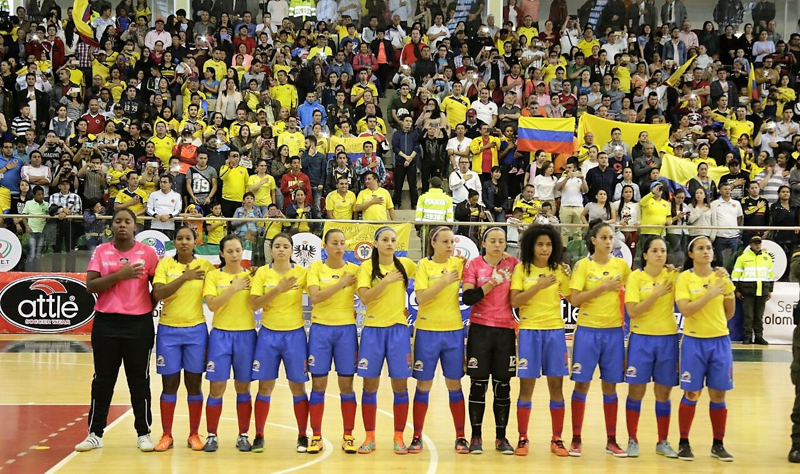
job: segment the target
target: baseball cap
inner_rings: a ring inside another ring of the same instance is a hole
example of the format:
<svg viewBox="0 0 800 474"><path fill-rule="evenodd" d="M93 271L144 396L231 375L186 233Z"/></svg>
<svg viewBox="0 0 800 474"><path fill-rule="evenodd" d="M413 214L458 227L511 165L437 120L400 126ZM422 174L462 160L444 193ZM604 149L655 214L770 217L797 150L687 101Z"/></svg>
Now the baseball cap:
<svg viewBox="0 0 800 474"><path fill-rule="evenodd" d="M702 134L703 132L703 128L699 125L695 125L690 128L690 132L696 134Z"/></svg>
<svg viewBox="0 0 800 474"><path fill-rule="evenodd" d="M757 242L761 243L762 241L762 237L759 235L753 235L750 239L750 243Z"/></svg>
<svg viewBox="0 0 800 474"><path fill-rule="evenodd" d="M475 117L477 114L477 112L473 109L469 109L466 115L469 117Z"/></svg>
<svg viewBox="0 0 800 474"><path fill-rule="evenodd" d="M662 183L658 181L654 181L654 182L650 184L650 190L652 191L655 187L659 186L663 186L663 183Z"/></svg>

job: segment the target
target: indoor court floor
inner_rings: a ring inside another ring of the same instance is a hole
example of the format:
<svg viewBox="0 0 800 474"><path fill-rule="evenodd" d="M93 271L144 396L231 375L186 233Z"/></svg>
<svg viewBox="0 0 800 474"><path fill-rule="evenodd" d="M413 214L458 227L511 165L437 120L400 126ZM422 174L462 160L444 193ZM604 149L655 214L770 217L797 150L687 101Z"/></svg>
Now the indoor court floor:
<svg viewBox="0 0 800 474"><path fill-rule="evenodd" d="M296 427L288 385L280 380L274 393L266 432L267 448L263 454L241 453L234 448L236 433L235 395L230 384L226 393L220 430L220 450L215 454L190 451L183 442L189 430L185 394L181 389L174 426L175 448L165 453L139 453L123 373L119 377L103 448L89 453L73 453L73 446L85 437L93 360L87 336L2 336L0 346L0 474L81 473L203 473L207 472L272 473L306 472L327 474L381 472L408 473L449 473L554 472L590 474L604 472L627 473L667 473L671 472L772 474L800 472L800 466L787 463L794 391L789 375L791 346L734 348L734 389L729 395L726 446L735 457L734 463L722 463L709 456L711 441L707 394L702 395L691 436L696 459L693 463L662 458L654 453L656 430L652 392L648 392L642 407L639 435L642 455L636 459L616 459L604 453L605 432L599 383L592 384L583 429L583 458L557 458L549 452L550 422L546 384L542 381L535 389L530 431L531 448L529 457L503 456L493 450L494 424L488 394L483 455L457 455L453 449L454 433L443 379L437 373L425 427L424 450L420 455L396 456L392 451L392 395L385 375L378 396L377 451L369 455L346 455L340 450L341 420L338 391L333 377L327 399L323 430L325 449L317 455L295 453ZM151 433L155 444L161 434L158 401L162 383L151 366L154 421ZM618 443L627 446L624 410L627 388L619 387ZM678 448L678 404L681 394L674 389L670 442ZM512 381L512 412L507 435L512 444L516 444L516 383ZM360 409L356 421L356 442L364 440ZM564 437L568 443L571 433L568 401ZM565 397L569 400L573 384L565 380ZM361 381L356 376L356 390L360 402ZM411 424L406 430L406 443L411 442ZM409 380L409 391L413 399L414 381ZM468 394L468 379L464 378L464 393ZM201 423L201 434L205 434L205 420Z"/></svg>

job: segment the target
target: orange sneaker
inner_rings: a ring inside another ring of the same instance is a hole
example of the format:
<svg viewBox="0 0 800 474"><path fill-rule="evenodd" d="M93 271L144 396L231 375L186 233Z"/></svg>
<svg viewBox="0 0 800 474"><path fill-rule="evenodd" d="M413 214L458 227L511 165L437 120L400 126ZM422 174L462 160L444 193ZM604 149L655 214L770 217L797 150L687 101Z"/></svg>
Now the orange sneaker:
<svg viewBox="0 0 800 474"><path fill-rule="evenodd" d="M563 440L559 439L551 440L551 452L559 457L569 457L570 455L569 451L566 448L563 442Z"/></svg>
<svg viewBox="0 0 800 474"><path fill-rule="evenodd" d="M165 452L173 447L173 440L172 436L167 434L163 434L161 438L154 448L154 451L159 452Z"/></svg>
<svg viewBox="0 0 800 474"><path fill-rule="evenodd" d="M195 451L202 451L204 447L204 443L200 438L198 434L195 434L188 437L187 443L188 447Z"/></svg>
<svg viewBox="0 0 800 474"><path fill-rule="evenodd" d="M529 447L530 441L526 438L520 438L517 446L514 452L515 455L520 456L527 456L529 452Z"/></svg>

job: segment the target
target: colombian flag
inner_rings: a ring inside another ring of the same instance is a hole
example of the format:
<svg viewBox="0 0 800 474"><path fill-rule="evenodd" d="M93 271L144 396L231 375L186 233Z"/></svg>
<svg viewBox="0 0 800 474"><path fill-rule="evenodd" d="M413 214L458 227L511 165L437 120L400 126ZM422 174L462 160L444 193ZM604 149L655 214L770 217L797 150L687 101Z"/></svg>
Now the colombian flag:
<svg viewBox="0 0 800 474"><path fill-rule="evenodd" d="M73 20L76 26L76 30L82 40L91 46L99 48L100 44L96 40L94 36L94 31L89 23L91 16L91 10L87 0L75 0L72 14Z"/></svg>
<svg viewBox="0 0 800 474"><path fill-rule="evenodd" d="M682 77L687 71L697 56L695 55L678 68L665 82L669 85L673 87L680 81Z"/></svg>
<svg viewBox="0 0 800 474"><path fill-rule="evenodd" d="M374 234L379 228L384 227L384 224L348 223L331 221L324 224L323 235L332 229L336 229L340 230L345 234L346 242L345 253L343 257L345 261L360 265L363 261L368 260L371 256L374 240ZM412 224L408 223L393 223L386 226L391 227L397 234L397 247L394 255L400 257L404 257L408 255L409 244L412 228ZM323 260L327 259L327 253L323 248L321 254Z"/></svg>
<svg viewBox="0 0 800 474"><path fill-rule="evenodd" d="M748 98L756 100L760 99L759 98L758 85L756 82L755 76L754 67L752 63L750 63L749 73L747 85L747 90Z"/></svg>
<svg viewBox="0 0 800 474"><path fill-rule="evenodd" d="M540 149L548 153L574 153L574 140L575 120L570 118L557 118L523 117L519 119L517 146L519 151L534 152Z"/></svg>
<svg viewBox="0 0 800 474"><path fill-rule="evenodd" d="M377 151L377 143L375 139L371 137L360 137L342 138L334 136L329 138L328 153L327 158L329 161L335 159L335 150L337 146L342 145L345 149L345 151L352 162L355 162L356 160L364 155L363 147L365 142L372 142L375 150Z"/></svg>
<svg viewBox="0 0 800 474"><path fill-rule="evenodd" d="M688 183L697 175L697 163L683 158L677 157L668 153L665 153L660 155L662 160L661 175L661 181L666 181L669 185L671 193L680 187L688 187ZM720 178L729 172L728 167L714 166L709 166L708 177L719 183Z"/></svg>

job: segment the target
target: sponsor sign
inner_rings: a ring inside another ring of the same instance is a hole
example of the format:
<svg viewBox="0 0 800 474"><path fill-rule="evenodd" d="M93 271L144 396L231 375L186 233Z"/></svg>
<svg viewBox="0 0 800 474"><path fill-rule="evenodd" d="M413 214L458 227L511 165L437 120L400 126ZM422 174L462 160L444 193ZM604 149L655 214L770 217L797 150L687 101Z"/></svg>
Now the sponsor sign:
<svg viewBox="0 0 800 474"><path fill-rule="evenodd" d="M60 333L87 334L91 332L91 322L94 316L95 295L89 294L86 289L86 274L38 274L10 272L0 274L0 333Z"/></svg>
<svg viewBox="0 0 800 474"><path fill-rule="evenodd" d="M13 269L20 261L22 254L22 245L16 235L12 232L4 228L0 228L0 272L7 272Z"/></svg>

